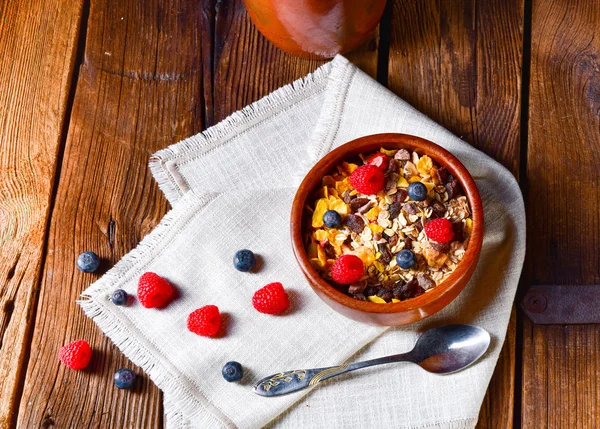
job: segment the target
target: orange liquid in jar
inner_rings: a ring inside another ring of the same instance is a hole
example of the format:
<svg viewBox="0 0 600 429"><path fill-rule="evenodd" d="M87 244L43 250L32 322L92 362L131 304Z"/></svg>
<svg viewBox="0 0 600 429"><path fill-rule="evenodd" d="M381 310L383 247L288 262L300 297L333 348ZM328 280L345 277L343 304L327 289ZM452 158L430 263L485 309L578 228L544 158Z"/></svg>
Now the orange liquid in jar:
<svg viewBox="0 0 600 429"><path fill-rule="evenodd" d="M330 58L339 53L345 53L359 46L368 39L376 27L383 13L385 5L385 0L244 0L252 20L261 33L280 49L296 56Z"/></svg>

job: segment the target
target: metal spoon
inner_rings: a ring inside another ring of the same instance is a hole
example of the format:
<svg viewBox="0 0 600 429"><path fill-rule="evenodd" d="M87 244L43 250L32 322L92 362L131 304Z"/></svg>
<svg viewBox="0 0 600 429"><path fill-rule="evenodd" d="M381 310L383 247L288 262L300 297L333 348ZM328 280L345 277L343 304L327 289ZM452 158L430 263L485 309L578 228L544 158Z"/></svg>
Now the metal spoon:
<svg viewBox="0 0 600 429"><path fill-rule="evenodd" d="M376 365L400 362L411 362L417 364L427 371L438 374L447 374L459 371L467 367L479 359L489 347L490 341L490 335L483 329L476 326L464 324L452 324L431 329L422 334L419 338L414 348L409 352L361 362L330 367L289 371L276 374L263 378L254 385L254 392L259 395L269 397L284 395L301 390L307 387L311 387L324 380L358 369Z"/></svg>

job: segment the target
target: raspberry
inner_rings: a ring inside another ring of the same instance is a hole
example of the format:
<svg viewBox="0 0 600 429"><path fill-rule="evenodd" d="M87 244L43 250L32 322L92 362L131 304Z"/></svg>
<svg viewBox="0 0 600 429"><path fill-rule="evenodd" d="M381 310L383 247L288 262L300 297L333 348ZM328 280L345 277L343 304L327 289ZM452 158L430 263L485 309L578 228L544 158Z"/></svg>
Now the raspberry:
<svg viewBox="0 0 600 429"><path fill-rule="evenodd" d="M145 272L140 278L138 284L138 291L137 289L138 298L142 305L147 308L163 307L171 297L173 293L173 289L167 280L152 272Z"/></svg>
<svg viewBox="0 0 600 429"><path fill-rule="evenodd" d="M260 312L266 314L280 314L288 308L289 304L288 296L280 282L274 282L267 285L255 292L252 298L252 303L255 309Z"/></svg>
<svg viewBox="0 0 600 429"><path fill-rule="evenodd" d="M59 359L68 367L75 370L80 370L84 368L89 364L92 354L92 350L89 345L85 340L77 340L62 347L58 354Z"/></svg>
<svg viewBox="0 0 600 429"><path fill-rule="evenodd" d="M217 306L213 305L207 305L190 313L187 320L187 326L188 330L201 336L215 336L219 331L222 322L221 315Z"/></svg>
<svg viewBox="0 0 600 429"><path fill-rule="evenodd" d="M331 274L334 281L340 284L351 284L360 280L364 274L364 268L362 260L358 256L350 254L346 254L339 257L334 263L331 269Z"/></svg>
<svg viewBox="0 0 600 429"><path fill-rule="evenodd" d="M383 189L385 178L382 170L374 165L366 164L355 169L350 178L351 185L358 191L363 194L368 195L375 194Z"/></svg>
<svg viewBox="0 0 600 429"><path fill-rule="evenodd" d="M430 221L426 224L425 229L426 234L429 239L435 241L439 243L446 243L451 242L454 235L452 223L448 219L444 218L438 218Z"/></svg>
<svg viewBox="0 0 600 429"><path fill-rule="evenodd" d="M377 153L369 158L366 163L377 167L383 171L384 171L388 168L389 164L389 159L385 154L381 153Z"/></svg>

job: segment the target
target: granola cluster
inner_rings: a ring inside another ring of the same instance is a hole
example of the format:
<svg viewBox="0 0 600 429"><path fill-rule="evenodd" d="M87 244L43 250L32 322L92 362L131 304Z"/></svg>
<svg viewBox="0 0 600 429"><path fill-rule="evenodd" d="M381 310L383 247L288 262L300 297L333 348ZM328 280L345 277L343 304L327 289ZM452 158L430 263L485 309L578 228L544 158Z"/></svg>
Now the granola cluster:
<svg viewBox="0 0 600 429"><path fill-rule="evenodd" d="M421 295L442 282L456 269L466 251L472 227L471 210L457 179L444 167L440 167L428 156L405 150L388 150L381 148L379 153L362 154L351 162L344 162L322 180L322 185L315 194L313 202L307 206L311 220L305 236L307 251L312 265L324 278L341 291L356 299L380 303L397 302ZM337 284L332 277L331 269L339 257L348 254L356 255L364 264L364 276L351 284ZM375 165L383 171L385 180L376 194L363 194L357 191L356 181L351 176L361 165ZM450 240L434 241L433 226L439 223L447 225ZM434 222L425 228L432 219L448 219Z"/></svg>

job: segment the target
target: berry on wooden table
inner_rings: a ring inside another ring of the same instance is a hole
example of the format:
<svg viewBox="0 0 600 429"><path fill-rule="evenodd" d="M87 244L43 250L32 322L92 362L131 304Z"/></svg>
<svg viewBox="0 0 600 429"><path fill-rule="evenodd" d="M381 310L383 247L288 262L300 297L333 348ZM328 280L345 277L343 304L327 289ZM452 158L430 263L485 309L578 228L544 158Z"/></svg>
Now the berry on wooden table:
<svg viewBox="0 0 600 429"><path fill-rule="evenodd" d="M266 314L279 314L285 311L289 306L289 298L283 286L280 282L274 282L267 285L255 292L252 298L252 303L255 309L260 312Z"/></svg>
<svg viewBox="0 0 600 429"><path fill-rule="evenodd" d="M146 272L139 279L137 292L138 296L138 299L143 306L147 308L155 308L164 306L166 304L173 294L173 288L167 280L152 272Z"/></svg>
<svg viewBox="0 0 600 429"><path fill-rule="evenodd" d="M366 195L370 195L375 194L383 189L385 180L384 174L382 170L374 165L366 164L355 169L353 173L350 176L350 184L359 192Z"/></svg>
<svg viewBox="0 0 600 429"><path fill-rule="evenodd" d="M90 362L92 354L92 350L88 343L84 340L77 340L66 345L61 348L58 355L63 364L72 369L76 370L80 370L86 367Z"/></svg>
<svg viewBox="0 0 600 429"><path fill-rule="evenodd" d="M133 387L135 383L136 377L135 373L131 370L126 368L122 368L115 372L114 377L114 383L117 388L122 389L129 389Z"/></svg>
<svg viewBox="0 0 600 429"><path fill-rule="evenodd" d="M336 228L342 225L342 221L340 214L337 211L333 210L328 210L323 216L323 222L327 228Z"/></svg>
<svg viewBox="0 0 600 429"><path fill-rule="evenodd" d="M235 253L233 261L235 269L242 272L249 272L255 267L256 263L256 259L255 254L251 251L247 249L242 249Z"/></svg>
<svg viewBox="0 0 600 429"><path fill-rule="evenodd" d="M360 280L364 274L364 266L362 261L358 256L350 254L346 254L339 257L332 266L331 270L331 274L334 281L340 284L351 284Z"/></svg>
<svg viewBox="0 0 600 429"><path fill-rule="evenodd" d="M426 199L428 192L427 187L423 183L419 182L411 182L408 187L408 195L412 200L417 201L422 201Z"/></svg>
<svg viewBox="0 0 600 429"><path fill-rule="evenodd" d="M438 218L429 221L425 226L425 232L428 238L435 241L439 243L447 243L451 242L454 236L453 226L450 220L443 218Z"/></svg>
<svg viewBox="0 0 600 429"><path fill-rule="evenodd" d="M217 335L221 327L222 321L221 315L217 306L213 305L206 305L190 313L187 320L187 327L189 331L201 336L211 337Z"/></svg>
<svg viewBox="0 0 600 429"><path fill-rule="evenodd" d="M79 270L86 273L90 273L94 272L99 268L100 264L100 259L96 253L90 251L81 253L78 257L76 264Z"/></svg>
<svg viewBox="0 0 600 429"><path fill-rule="evenodd" d="M222 374L225 380L229 382L235 382L241 380L243 377L243 368L241 364L235 361L230 361L225 364L222 370Z"/></svg>

